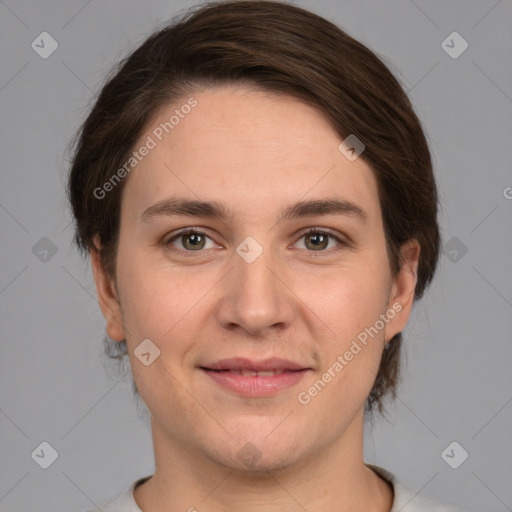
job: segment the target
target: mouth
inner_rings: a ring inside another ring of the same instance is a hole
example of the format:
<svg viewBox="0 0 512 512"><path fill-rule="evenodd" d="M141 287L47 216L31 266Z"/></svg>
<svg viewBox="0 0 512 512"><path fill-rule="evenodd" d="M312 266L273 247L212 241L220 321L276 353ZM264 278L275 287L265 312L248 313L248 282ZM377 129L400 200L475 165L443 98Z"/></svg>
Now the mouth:
<svg viewBox="0 0 512 512"><path fill-rule="evenodd" d="M303 366L297 363L288 360L277 358L272 358L261 361L253 361L243 358L233 358L219 361L200 367L200 370L210 377L214 382L225 390L238 395L253 397L272 396L297 384L311 368Z"/></svg>
<svg viewBox="0 0 512 512"><path fill-rule="evenodd" d="M228 372L237 375L241 375L245 377L256 377L254 376L263 377L271 377L275 375L279 375L287 371L302 371L300 370L287 370L281 369L271 370L257 371L249 369L232 369L218 370L207 368L202 368L202 369L211 371L216 372Z"/></svg>

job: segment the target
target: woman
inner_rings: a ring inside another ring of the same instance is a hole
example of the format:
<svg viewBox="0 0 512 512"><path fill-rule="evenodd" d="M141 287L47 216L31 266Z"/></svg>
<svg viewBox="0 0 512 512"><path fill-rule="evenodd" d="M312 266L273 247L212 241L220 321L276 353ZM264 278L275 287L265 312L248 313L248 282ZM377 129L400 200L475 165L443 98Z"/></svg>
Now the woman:
<svg viewBox="0 0 512 512"><path fill-rule="evenodd" d="M363 424L374 411L383 412L383 398L394 395L399 376L401 336L413 306L432 280L439 255L440 236L437 221L437 193L429 149L420 123L401 85L373 52L326 20L298 7L271 1L232 1L207 4L149 37L120 67L106 85L79 133L69 181L69 195L76 222L76 243L91 257L98 297L109 337L130 360L136 390L150 410L156 472L134 483L103 511L217 510L402 511L451 511L456 509L427 499L401 484L388 470L363 462Z"/></svg>

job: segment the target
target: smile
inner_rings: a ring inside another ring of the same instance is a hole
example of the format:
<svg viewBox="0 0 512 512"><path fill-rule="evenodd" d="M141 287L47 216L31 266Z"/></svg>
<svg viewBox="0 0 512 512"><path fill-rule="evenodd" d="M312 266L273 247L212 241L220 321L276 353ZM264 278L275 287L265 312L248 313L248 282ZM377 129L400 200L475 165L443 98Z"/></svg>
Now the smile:
<svg viewBox="0 0 512 512"><path fill-rule="evenodd" d="M206 368L201 368L202 371L220 387L238 395L250 397L257 397L272 396L297 384L301 381L309 369L293 370L286 370L282 369L258 371L252 370L214 370Z"/></svg>

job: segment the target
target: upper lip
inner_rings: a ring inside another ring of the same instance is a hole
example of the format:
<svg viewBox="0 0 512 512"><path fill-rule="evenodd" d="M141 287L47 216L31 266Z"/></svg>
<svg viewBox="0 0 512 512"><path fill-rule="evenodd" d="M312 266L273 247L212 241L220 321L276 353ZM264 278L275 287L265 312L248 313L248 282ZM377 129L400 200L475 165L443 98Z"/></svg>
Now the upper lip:
<svg viewBox="0 0 512 512"><path fill-rule="evenodd" d="M280 358L274 357L258 361L253 361L246 358L236 357L234 358L224 359L202 366L202 368L214 370L246 370L259 371L282 370L299 370L308 369L307 367L292 361Z"/></svg>

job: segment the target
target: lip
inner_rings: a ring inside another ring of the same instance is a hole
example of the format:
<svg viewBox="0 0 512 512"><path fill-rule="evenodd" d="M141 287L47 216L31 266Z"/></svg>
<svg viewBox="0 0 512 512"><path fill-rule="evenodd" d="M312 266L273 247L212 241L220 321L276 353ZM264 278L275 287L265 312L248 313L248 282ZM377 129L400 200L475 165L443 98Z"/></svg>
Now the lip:
<svg viewBox="0 0 512 512"><path fill-rule="evenodd" d="M246 358L237 357L235 358L223 359L213 363L202 366L202 368L213 370L245 370L260 371L283 370L289 370L291 371L309 369L309 368L292 361L280 358L274 357L259 361L253 361Z"/></svg>
<svg viewBox="0 0 512 512"><path fill-rule="evenodd" d="M296 385L310 369L291 361L279 358L271 358L261 361L253 361L243 358L232 358L218 361L200 368L202 372L209 376L214 382L238 395L250 397L259 397L270 396ZM242 375L240 371L249 372L268 372L273 371L280 372L273 375L256 375L252 376Z"/></svg>

